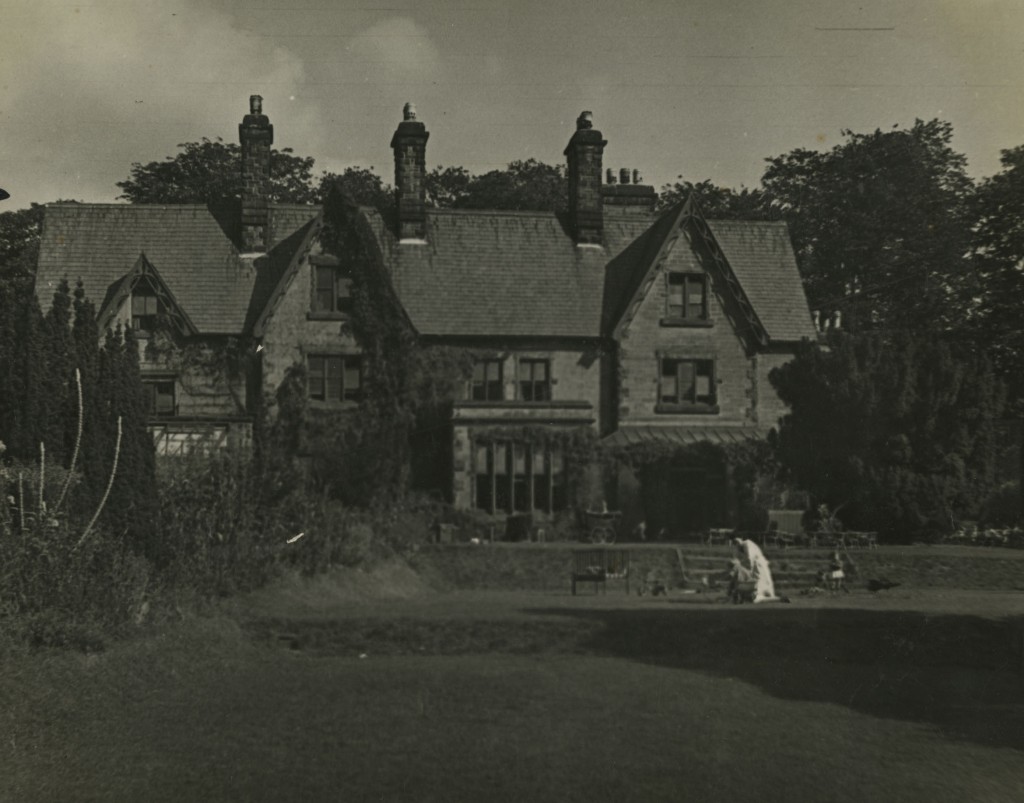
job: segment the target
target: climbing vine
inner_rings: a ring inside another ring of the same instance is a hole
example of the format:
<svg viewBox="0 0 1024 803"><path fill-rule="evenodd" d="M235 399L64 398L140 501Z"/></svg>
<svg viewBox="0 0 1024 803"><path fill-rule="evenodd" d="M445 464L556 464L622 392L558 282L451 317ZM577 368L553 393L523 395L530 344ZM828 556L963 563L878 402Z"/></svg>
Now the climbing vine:
<svg viewBox="0 0 1024 803"><path fill-rule="evenodd" d="M341 192L330 192L324 204L324 224L321 239L325 252L335 255L351 277L352 310L349 325L363 357L363 381L357 410L316 410L289 402L288 413L299 417L302 433L291 432L288 437L310 457L314 478L328 493L351 503L362 504L400 496L407 490L414 473L413 456L432 455L435 461L450 460L451 444L444 436L454 400L459 397L472 372L472 357L466 349L422 344L393 290L384 256L365 216ZM294 367L292 382L304 380L303 367ZM431 466L421 466L417 473L431 474Z"/></svg>

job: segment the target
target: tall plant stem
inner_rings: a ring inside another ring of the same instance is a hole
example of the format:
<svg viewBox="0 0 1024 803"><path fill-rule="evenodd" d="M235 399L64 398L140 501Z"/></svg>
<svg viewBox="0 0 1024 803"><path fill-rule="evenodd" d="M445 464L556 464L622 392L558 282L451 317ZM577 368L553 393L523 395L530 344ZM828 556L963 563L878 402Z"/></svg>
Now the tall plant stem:
<svg viewBox="0 0 1024 803"><path fill-rule="evenodd" d="M101 513L108 499L115 478L118 465L119 454L122 434L122 420L120 415L117 419L117 435L114 458L107 486L98 507L79 540L75 545L75 549L79 548L85 540Z"/></svg>
<svg viewBox="0 0 1024 803"><path fill-rule="evenodd" d="M39 447L40 451L40 469L38 495L37 514L37 524L41 523L44 511L44 496L46 459L45 443L40 441Z"/></svg>
<svg viewBox="0 0 1024 803"><path fill-rule="evenodd" d="M20 529L23 533L25 529L24 506L24 493L23 476L22 472L19 472L18 477L18 505Z"/></svg>

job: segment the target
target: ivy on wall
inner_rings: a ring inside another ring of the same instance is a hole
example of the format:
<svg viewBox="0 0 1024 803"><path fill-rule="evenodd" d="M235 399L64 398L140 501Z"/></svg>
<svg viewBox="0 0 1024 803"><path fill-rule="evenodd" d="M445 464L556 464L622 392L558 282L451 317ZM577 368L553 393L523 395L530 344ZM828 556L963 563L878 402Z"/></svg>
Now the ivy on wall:
<svg viewBox="0 0 1024 803"><path fill-rule="evenodd" d="M325 251L337 257L351 277L352 309L348 328L362 350L363 380L357 409L314 409L305 402L305 367L293 366L277 394L279 422L274 426L277 443L307 456L313 480L328 494L357 505L399 497L416 479L434 475L450 476L451 445L450 432L451 405L460 395L472 372L472 355L463 348L423 345L394 293L385 261L370 225L354 204L340 192L333 191L326 198L321 242Z"/></svg>
<svg viewBox="0 0 1024 803"><path fill-rule="evenodd" d="M169 324L159 319L157 328L145 344L145 356L147 361L175 374L182 386L190 396L206 396L230 395L238 413L244 413L248 407L244 395L248 378L254 375L257 361L254 338L248 337L232 336L211 340L181 342L176 339Z"/></svg>

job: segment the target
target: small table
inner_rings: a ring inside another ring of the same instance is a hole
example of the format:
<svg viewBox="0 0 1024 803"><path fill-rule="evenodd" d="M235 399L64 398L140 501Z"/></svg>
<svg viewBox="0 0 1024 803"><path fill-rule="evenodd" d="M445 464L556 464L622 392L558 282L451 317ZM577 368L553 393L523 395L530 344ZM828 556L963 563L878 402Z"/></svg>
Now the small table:
<svg viewBox="0 0 1024 803"><path fill-rule="evenodd" d="M708 536L706 542L708 546L713 546L717 544L727 545L734 535L735 530L731 528L713 528L708 530Z"/></svg>

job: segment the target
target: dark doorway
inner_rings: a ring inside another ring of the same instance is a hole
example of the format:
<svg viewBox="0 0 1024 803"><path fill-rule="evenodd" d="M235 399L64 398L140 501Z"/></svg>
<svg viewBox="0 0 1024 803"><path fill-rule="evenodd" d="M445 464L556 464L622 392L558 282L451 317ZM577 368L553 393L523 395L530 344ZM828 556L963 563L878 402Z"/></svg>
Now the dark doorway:
<svg viewBox="0 0 1024 803"><path fill-rule="evenodd" d="M644 467L640 472L641 490L645 513L648 537L659 540L678 540L704 533L710 528L727 526L728 520L727 504L728 500L727 478L724 464L714 460L688 461L678 458L671 461L664 461Z"/></svg>

